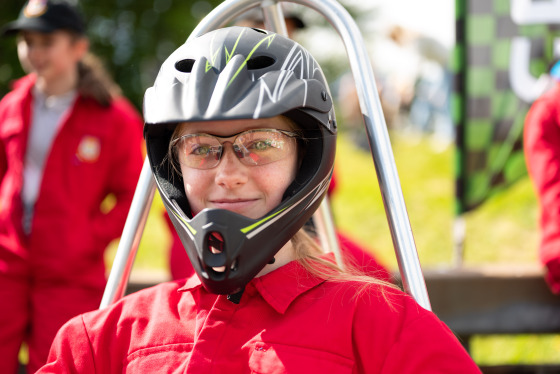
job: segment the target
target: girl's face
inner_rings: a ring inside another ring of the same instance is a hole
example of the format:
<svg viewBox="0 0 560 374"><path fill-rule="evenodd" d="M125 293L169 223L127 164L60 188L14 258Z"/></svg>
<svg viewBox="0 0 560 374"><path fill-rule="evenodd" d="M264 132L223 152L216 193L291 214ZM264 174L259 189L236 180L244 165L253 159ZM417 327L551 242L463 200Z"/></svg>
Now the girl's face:
<svg viewBox="0 0 560 374"><path fill-rule="evenodd" d="M44 81L47 85L56 85L56 81L66 81L70 75L76 74L77 68L77 64L86 52L88 48L88 41L84 38L77 38L67 31L60 30L50 33L44 33L32 31L22 31L18 39L18 55L21 63L25 70L30 70L36 73L39 79Z"/></svg>
<svg viewBox="0 0 560 374"><path fill-rule="evenodd" d="M231 143L233 138L225 142L220 162L216 167L209 169L197 169L181 165L181 171L188 200L194 216L206 208L217 208L232 211L253 219L259 218L275 207L280 204L284 193L295 177L297 165L297 147L284 158L264 165L246 165L236 156ZM273 129L293 131L290 121L284 117L279 116L267 119L202 122L192 122L181 125L179 136L198 133L205 133L221 137L228 137L234 134L253 129Z"/></svg>

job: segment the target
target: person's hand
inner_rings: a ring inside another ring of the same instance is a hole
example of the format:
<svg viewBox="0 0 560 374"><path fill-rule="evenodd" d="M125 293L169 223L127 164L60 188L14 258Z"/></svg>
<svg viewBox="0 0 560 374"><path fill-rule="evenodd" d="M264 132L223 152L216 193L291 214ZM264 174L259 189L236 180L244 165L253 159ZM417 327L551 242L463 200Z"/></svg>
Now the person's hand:
<svg viewBox="0 0 560 374"><path fill-rule="evenodd" d="M546 263L546 272L545 279L549 287L554 294L560 295L560 258L556 258Z"/></svg>

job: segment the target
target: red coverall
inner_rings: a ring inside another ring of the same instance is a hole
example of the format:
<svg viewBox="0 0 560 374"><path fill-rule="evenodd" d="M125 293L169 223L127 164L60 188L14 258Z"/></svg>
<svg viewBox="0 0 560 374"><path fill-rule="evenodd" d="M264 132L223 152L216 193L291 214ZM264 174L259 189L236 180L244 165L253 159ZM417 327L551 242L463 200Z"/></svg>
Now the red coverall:
<svg viewBox="0 0 560 374"><path fill-rule="evenodd" d="M27 341L29 349L29 371L33 372L45 362L51 342L60 326L74 315L98 308L105 284L104 251L109 242L121 234L142 166L142 121L137 112L124 98L117 99L106 109L96 102L79 96L57 133L45 164L39 195L36 201L30 236L24 235L22 227L22 205L21 196L24 162L31 117L32 89L35 79L32 75L23 78L16 83L14 90L5 96L0 103L0 301L0 373L16 373L18 351L23 340ZM100 205L109 193L116 197L116 203L110 212L102 212Z"/></svg>
<svg viewBox="0 0 560 374"><path fill-rule="evenodd" d="M106 309L91 312L74 318L59 331L49 355L48 363L39 373L236 373L391 373L480 373L479 369L451 332L434 314L423 309L409 296L399 291L376 285L359 292L360 284L353 282L331 282L312 276L296 260L248 283L238 305L228 300L225 296L208 293L195 275L186 281L168 282L127 296Z"/></svg>
<svg viewBox="0 0 560 374"><path fill-rule="evenodd" d="M545 93L533 103L525 119L524 138L524 149L528 170L538 196L540 208L540 231L541 239L539 251L540 259L547 269L546 279L552 291L560 295L560 83L556 83L554 87Z"/></svg>

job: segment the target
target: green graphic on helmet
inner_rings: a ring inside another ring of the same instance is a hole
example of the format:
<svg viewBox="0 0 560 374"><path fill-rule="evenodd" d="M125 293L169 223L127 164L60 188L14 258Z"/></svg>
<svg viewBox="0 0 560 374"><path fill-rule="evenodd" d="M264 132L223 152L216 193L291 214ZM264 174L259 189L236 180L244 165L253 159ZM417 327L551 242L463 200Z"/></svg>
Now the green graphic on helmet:
<svg viewBox="0 0 560 374"><path fill-rule="evenodd" d="M265 37L259 41L247 55L243 64L240 66L227 85L228 88L241 71L246 67L247 63L252 57L257 50L264 42L268 42L266 48L270 47L270 46L276 35L277 34L270 34ZM225 57L225 61L226 65L227 65L236 52L237 47L244 34L245 30L242 30L237 37L231 51L229 51L227 45L224 44L223 47ZM211 61L206 61L205 71L206 73L216 65L216 61L222 48L218 48L213 52L211 54ZM212 42L210 47L212 50Z"/></svg>
<svg viewBox="0 0 560 374"><path fill-rule="evenodd" d="M266 217L259 221L247 227L241 229L240 231L245 234L249 232L255 228L266 222L284 211L289 208L289 206L271 215Z"/></svg>
<svg viewBox="0 0 560 374"><path fill-rule="evenodd" d="M245 31L242 31L237 38L233 47L231 53L229 53L226 45L223 46L224 48L226 60L226 64L229 63L229 62L231 58L234 54L237 46L244 32Z"/></svg>
<svg viewBox="0 0 560 374"><path fill-rule="evenodd" d="M247 61L250 60L255 52L259 47L262 44L266 41L268 41L267 49L270 46L276 35L277 34L271 34L264 38L258 43L254 46L254 47L246 57L244 62L238 69L229 82L227 86L229 87L231 84L239 74L245 67L247 65ZM235 46L233 51L232 49L232 55L235 49ZM238 36L241 37L242 33ZM227 47L226 49L226 54L227 52ZM237 46L237 41L236 44Z"/></svg>
<svg viewBox="0 0 560 374"><path fill-rule="evenodd" d="M172 211L175 216L183 223L184 223L189 230L193 235L196 235L197 231L182 217L175 211Z"/></svg>

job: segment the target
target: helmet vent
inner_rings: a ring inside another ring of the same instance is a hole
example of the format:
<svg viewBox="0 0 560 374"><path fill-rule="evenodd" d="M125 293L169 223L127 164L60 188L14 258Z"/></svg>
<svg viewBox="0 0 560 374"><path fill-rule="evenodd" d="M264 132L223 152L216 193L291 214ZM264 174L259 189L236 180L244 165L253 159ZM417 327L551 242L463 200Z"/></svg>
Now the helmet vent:
<svg viewBox="0 0 560 374"><path fill-rule="evenodd" d="M223 273L227 269L223 266L226 260L224 250L225 252L225 244L222 237L221 233L217 232L209 232L206 238L206 248L209 253L209 257L206 257L206 261L207 265L211 266L214 271L218 273Z"/></svg>
<svg viewBox="0 0 560 374"><path fill-rule="evenodd" d="M253 58L252 58L247 61L247 69L250 70L254 70L263 69L271 66L277 61L273 58L268 56L258 56Z"/></svg>
<svg viewBox="0 0 560 374"><path fill-rule="evenodd" d="M266 34L268 33L264 30L256 28L252 28L253 30L258 32L261 33Z"/></svg>
<svg viewBox="0 0 560 374"><path fill-rule="evenodd" d="M190 73L192 70L195 60L191 59L185 59L179 61L175 63L175 68L179 71L185 73Z"/></svg>

